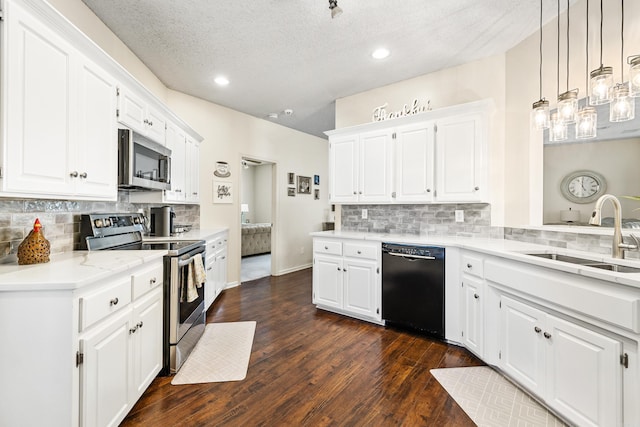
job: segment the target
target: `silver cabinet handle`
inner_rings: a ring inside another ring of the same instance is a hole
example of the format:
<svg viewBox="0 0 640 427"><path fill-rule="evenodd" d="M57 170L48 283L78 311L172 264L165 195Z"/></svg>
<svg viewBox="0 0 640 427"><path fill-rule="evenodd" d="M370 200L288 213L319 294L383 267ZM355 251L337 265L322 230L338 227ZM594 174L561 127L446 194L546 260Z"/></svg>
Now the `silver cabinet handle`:
<svg viewBox="0 0 640 427"><path fill-rule="evenodd" d="M476 191L480 190L479 189L479 187L477 186L473 189Z"/></svg>
<svg viewBox="0 0 640 427"><path fill-rule="evenodd" d="M541 328L540 328L536 326L534 329L534 330L536 333L540 333L541 332Z"/></svg>
<svg viewBox="0 0 640 427"><path fill-rule="evenodd" d="M70 177L76 178L79 175L77 171L72 171L74 172L70 172Z"/></svg>
<svg viewBox="0 0 640 427"><path fill-rule="evenodd" d="M359 191L359 194L362 194L362 191Z"/></svg>
<svg viewBox="0 0 640 427"><path fill-rule="evenodd" d="M546 339L550 339L551 338L551 334L547 333L549 332L544 332L544 334L543 334Z"/></svg>
<svg viewBox="0 0 640 427"><path fill-rule="evenodd" d="M212 267L208 267L207 270L207 271L211 271L213 268Z"/></svg>
<svg viewBox="0 0 640 427"><path fill-rule="evenodd" d="M430 187L429 189L428 187L426 190L427 193L430 193L431 191Z"/></svg>
<svg viewBox="0 0 640 427"><path fill-rule="evenodd" d="M347 272L347 269L345 268L344 267L343 272Z"/></svg>
<svg viewBox="0 0 640 427"><path fill-rule="evenodd" d="M479 295L476 293L475 292L474 297L475 299L479 299Z"/></svg>
<svg viewBox="0 0 640 427"><path fill-rule="evenodd" d="M324 250L328 250L328 246L323 247L326 249Z"/></svg>
<svg viewBox="0 0 640 427"><path fill-rule="evenodd" d="M136 325L136 329L138 328L142 328L143 326L143 322L141 321Z"/></svg>
<svg viewBox="0 0 640 427"><path fill-rule="evenodd" d="M341 268L339 267L337 267L337 271L341 271Z"/></svg>
<svg viewBox="0 0 640 427"><path fill-rule="evenodd" d="M114 306L118 304L119 300L117 297L111 300L110 301L110 306Z"/></svg>
<svg viewBox="0 0 640 427"><path fill-rule="evenodd" d="M361 254L362 253L359 249L357 252L357 254Z"/></svg>
<svg viewBox="0 0 640 427"><path fill-rule="evenodd" d="M132 334L136 332L137 331L137 327L135 328L131 328L129 329L129 333Z"/></svg>
<svg viewBox="0 0 640 427"><path fill-rule="evenodd" d="M84 172L80 174L79 177L83 179L86 179L88 175L86 174L88 173Z"/></svg>
<svg viewBox="0 0 640 427"><path fill-rule="evenodd" d="M155 284L157 281L158 280L154 277L150 279L150 284Z"/></svg>
<svg viewBox="0 0 640 427"><path fill-rule="evenodd" d="M356 195L357 193L358 192L354 191L353 194Z"/></svg>
<svg viewBox="0 0 640 427"><path fill-rule="evenodd" d="M472 268L472 264L468 263L466 264L468 265L466 265L468 269L471 269Z"/></svg>

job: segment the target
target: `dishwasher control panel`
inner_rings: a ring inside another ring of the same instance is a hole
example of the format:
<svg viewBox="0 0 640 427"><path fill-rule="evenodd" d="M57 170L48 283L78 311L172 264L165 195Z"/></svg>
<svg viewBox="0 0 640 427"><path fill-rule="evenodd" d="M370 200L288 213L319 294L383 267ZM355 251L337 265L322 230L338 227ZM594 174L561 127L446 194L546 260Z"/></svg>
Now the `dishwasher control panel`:
<svg viewBox="0 0 640 427"><path fill-rule="evenodd" d="M409 245L389 243L382 243L382 253L390 253L398 255L408 256L431 257L438 259L444 258L444 253L445 249L441 247L429 246Z"/></svg>

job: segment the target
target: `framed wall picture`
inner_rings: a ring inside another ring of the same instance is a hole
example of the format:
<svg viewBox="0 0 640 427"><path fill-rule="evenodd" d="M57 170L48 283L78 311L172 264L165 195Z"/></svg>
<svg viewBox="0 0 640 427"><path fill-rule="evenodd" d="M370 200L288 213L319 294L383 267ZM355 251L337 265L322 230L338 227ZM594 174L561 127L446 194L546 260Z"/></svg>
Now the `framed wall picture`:
<svg viewBox="0 0 640 427"><path fill-rule="evenodd" d="M296 191L297 190L293 187L289 187L287 190L288 196L295 197Z"/></svg>
<svg viewBox="0 0 640 427"><path fill-rule="evenodd" d="M311 194L311 177L299 176L297 178L297 192L301 194Z"/></svg>
<svg viewBox="0 0 640 427"><path fill-rule="evenodd" d="M295 181L294 180L295 174L293 173L288 173L288 184L291 185L295 185Z"/></svg>
<svg viewBox="0 0 640 427"><path fill-rule="evenodd" d="M314 185L319 185L320 183L320 179L319 175L314 175Z"/></svg>
<svg viewBox="0 0 640 427"><path fill-rule="evenodd" d="M213 180L213 203L232 203L233 199L232 187L232 183L228 181L217 181Z"/></svg>

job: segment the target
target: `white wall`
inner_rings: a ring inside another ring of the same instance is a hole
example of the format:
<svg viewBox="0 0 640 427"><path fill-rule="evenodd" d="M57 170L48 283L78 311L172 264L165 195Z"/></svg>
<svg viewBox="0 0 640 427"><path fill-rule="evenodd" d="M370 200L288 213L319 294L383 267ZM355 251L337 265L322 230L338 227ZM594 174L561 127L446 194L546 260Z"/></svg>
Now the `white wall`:
<svg viewBox="0 0 640 427"><path fill-rule="evenodd" d="M251 219L254 218L255 208L255 193L254 189L255 177L255 169L252 167L245 168L243 167L238 168L241 172L241 180L242 184L241 189L241 204L245 204L249 206L250 212L244 214L244 222L256 222Z"/></svg>
<svg viewBox="0 0 640 427"><path fill-rule="evenodd" d="M326 180L321 181L321 200L315 202L312 196L287 198L286 172L297 171L309 175L318 174L326 178L328 155L327 141L190 96L166 88L157 78L93 13L81 0L50 0L51 4L125 68L204 138L200 148L201 229L224 226L230 229L228 276L230 282L238 281L240 270L240 163L243 156L261 158L276 163L274 185L276 203L273 209L275 226L272 234L275 240L274 255L274 271L279 274L310 266L312 257L310 231L320 231L325 211L328 206ZM231 167L232 175L229 179L234 187L233 204L213 204L212 184L215 162L220 160L227 161Z"/></svg>
<svg viewBox="0 0 640 427"><path fill-rule="evenodd" d="M371 122L374 108L385 103L389 104L388 111L396 111L416 98L424 102L430 100L433 109L485 99L493 99L494 111L491 118L489 149L489 178L491 189L491 209L493 225L502 225L504 218L504 166L505 138L504 134L505 122L505 55L497 55L491 57L448 69L432 73L340 99L336 100L336 128L341 128Z"/></svg>
<svg viewBox="0 0 640 427"><path fill-rule="evenodd" d="M254 205L253 222L260 223L272 223L272 187L271 185L273 177L272 165L267 164L253 167L254 171L254 179L253 183L254 187Z"/></svg>

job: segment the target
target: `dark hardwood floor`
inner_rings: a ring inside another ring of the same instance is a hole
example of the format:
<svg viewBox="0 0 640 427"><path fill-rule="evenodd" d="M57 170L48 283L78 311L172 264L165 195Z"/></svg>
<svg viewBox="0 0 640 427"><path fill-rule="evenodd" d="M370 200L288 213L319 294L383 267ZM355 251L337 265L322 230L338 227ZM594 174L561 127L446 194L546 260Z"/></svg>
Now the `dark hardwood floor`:
<svg viewBox="0 0 640 427"><path fill-rule="evenodd" d="M370 426L402 425L407 426L471 426L475 425L428 371L433 368L483 365L481 361L464 349L407 332L390 329L316 309L311 303L311 269L282 276L260 279L223 292L207 313L207 322L258 321L247 377L244 381L235 382L172 386L169 377L157 377L121 425L128 426L209 426L226 425L233 426L284 425L323 426L327 425Z"/></svg>

